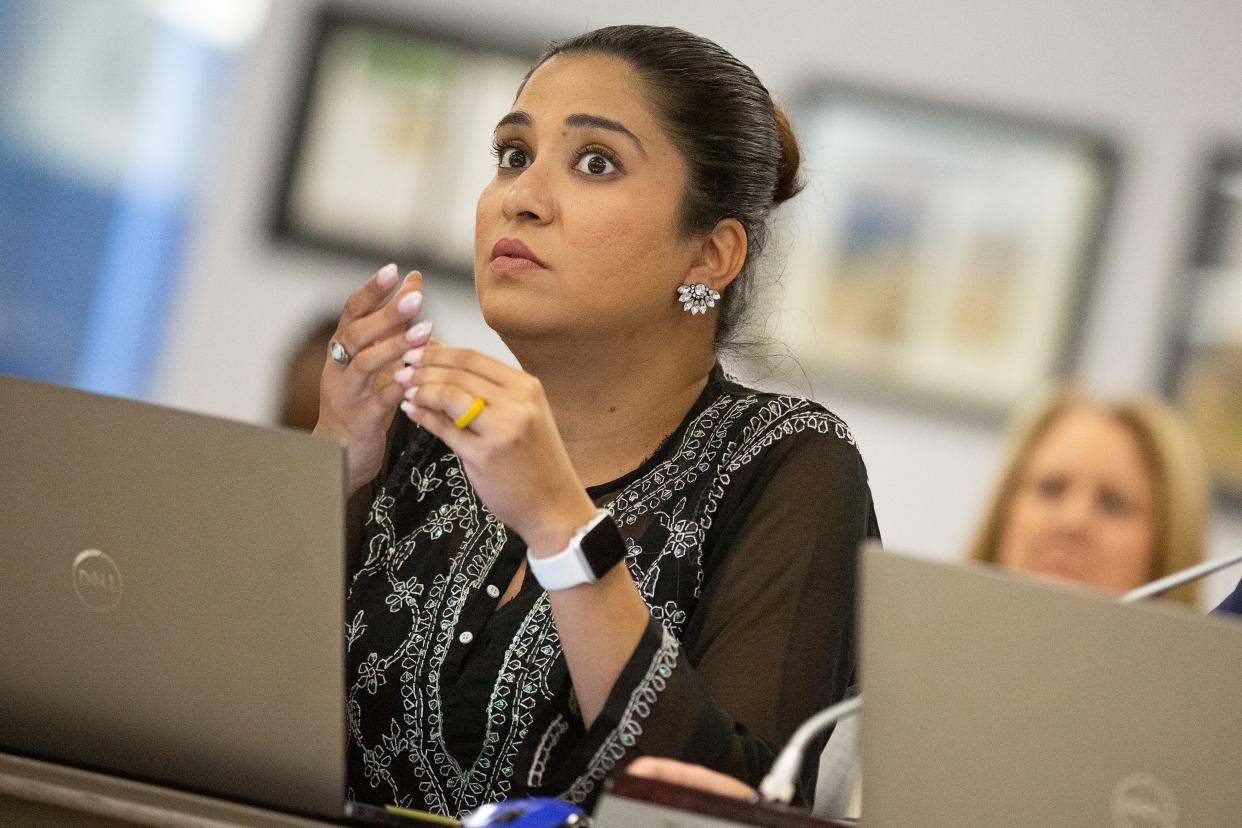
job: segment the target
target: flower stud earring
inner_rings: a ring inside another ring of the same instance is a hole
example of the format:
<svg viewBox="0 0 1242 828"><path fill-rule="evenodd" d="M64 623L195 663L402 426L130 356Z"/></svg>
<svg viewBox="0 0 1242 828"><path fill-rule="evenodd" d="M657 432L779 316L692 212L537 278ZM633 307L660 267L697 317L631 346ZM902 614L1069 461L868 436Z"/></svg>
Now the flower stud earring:
<svg viewBox="0 0 1242 828"><path fill-rule="evenodd" d="M720 298L720 294L716 291L708 288L704 284L696 283L694 284L684 284L677 287L678 302L682 304L683 310L692 314L705 314L708 308L712 308Z"/></svg>

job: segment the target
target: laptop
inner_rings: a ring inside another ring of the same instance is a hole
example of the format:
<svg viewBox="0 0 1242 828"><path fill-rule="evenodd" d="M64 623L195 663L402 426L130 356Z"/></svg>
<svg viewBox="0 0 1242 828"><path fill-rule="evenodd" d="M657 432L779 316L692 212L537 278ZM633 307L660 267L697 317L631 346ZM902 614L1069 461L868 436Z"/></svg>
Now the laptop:
<svg viewBox="0 0 1242 828"><path fill-rule="evenodd" d="M1233 825L1242 820L1242 624L1230 619L1206 618L1171 602L1119 605L1109 596L1075 586L1050 584L979 565L953 565L906 557L871 544L864 550L861 643L863 781L862 824L885 826L1114 826L1132 828Z"/></svg>
<svg viewBox="0 0 1242 828"><path fill-rule="evenodd" d="M340 818L345 788L343 450L328 441L0 375L0 557L3 562L0 620L0 751L310 815Z"/></svg>

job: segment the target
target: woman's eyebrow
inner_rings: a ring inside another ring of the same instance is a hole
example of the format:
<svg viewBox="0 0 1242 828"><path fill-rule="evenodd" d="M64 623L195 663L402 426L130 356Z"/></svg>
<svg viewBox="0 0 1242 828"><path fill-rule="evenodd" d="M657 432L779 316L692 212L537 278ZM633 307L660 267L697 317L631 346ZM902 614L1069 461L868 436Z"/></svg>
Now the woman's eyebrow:
<svg viewBox="0 0 1242 828"><path fill-rule="evenodd" d="M648 156L640 139L631 131L619 122L602 116L582 113L575 113L566 117L565 125L574 128L598 128L616 132L624 135L632 140L643 157ZM533 126L533 121L529 114L523 111L517 110L508 113L500 119L496 126L497 130L508 125L527 127Z"/></svg>
<svg viewBox="0 0 1242 828"><path fill-rule="evenodd" d="M598 128L617 132L626 136L633 141L642 155L647 158L646 151L638 137L618 121L601 116L581 113L575 113L566 117L565 122L567 126L578 128Z"/></svg>
<svg viewBox="0 0 1242 828"><path fill-rule="evenodd" d="M532 120L528 113L521 111L511 111L500 119L496 126L496 131L507 125L512 125L528 127L532 126Z"/></svg>

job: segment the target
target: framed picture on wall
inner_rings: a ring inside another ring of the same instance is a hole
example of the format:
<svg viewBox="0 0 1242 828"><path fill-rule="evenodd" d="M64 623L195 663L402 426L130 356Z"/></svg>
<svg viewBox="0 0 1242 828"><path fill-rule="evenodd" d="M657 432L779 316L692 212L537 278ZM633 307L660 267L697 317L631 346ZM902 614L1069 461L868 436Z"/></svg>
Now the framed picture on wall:
<svg viewBox="0 0 1242 828"><path fill-rule="evenodd" d="M1167 379L1167 392L1179 405L1200 440L1207 464L1220 491L1232 500L1242 502L1242 145L1214 152L1207 163L1194 244L1188 264L1177 281L1183 288L1176 311L1174 338Z"/></svg>
<svg viewBox="0 0 1242 828"><path fill-rule="evenodd" d="M780 335L806 367L893 400L997 415L1068 368L1112 193L1116 158L1105 139L1078 129L854 87L821 84L802 97L793 118L803 148L806 189L785 223L789 239Z"/></svg>
<svg viewBox="0 0 1242 828"><path fill-rule="evenodd" d="M321 13L312 36L302 88L302 100L288 150L275 219L276 236L323 248L450 274L472 274L474 211L478 194L495 172L487 137L510 106L517 89L538 50L532 45L488 41L464 32L362 16L331 8Z"/></svg>

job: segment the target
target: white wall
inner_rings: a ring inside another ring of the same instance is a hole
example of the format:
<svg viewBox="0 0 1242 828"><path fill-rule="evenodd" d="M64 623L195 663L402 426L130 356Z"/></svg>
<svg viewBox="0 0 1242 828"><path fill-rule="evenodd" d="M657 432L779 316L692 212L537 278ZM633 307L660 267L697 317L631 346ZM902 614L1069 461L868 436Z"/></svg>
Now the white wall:
<svg viewBox="0 0 1242 828"><path fill-rule="evenodd" d="M1228 0L1095 0L1046 0L1018 4L973 0L889 3L867 0L773 4L727 0L675 3L636 0L623 4L593 0L537 6L486 1L359 2L351 4L466 21L476 27L546 39L621 21L674 24L713 38L751 65L780 99L792 95L802 79L816 76L858 81L1089 126L1112 135L1122 153L1121 181L1082 340L1078 374L1089 388L1107 393L1155 388L1164 357L1166 311L1192 228L1199 166L1207 143L1221 136L1242 138L1242 4ZM269 26L253 54L237 104L232 137L216 165L218 175L202 210L199 235L177 300L155 396L168 404L255 422L270 419L284 355L310 317L339 303L380 262L349 261L273 244L265 230L311 8L299 2L276 3ZM820 397L851 422L868 463L887 543L947 558L961 550L1000 461L1001 431L889 409L834 392L820 383ZM442 337L502 355L504 346L478 320L472 295L428 275L427 306ZM1242 516L1217 515L1213 536L1213 553L1242 546ZM1217 600L1238 577L1236 572L1212 582L1209 597Z"/></svg>

